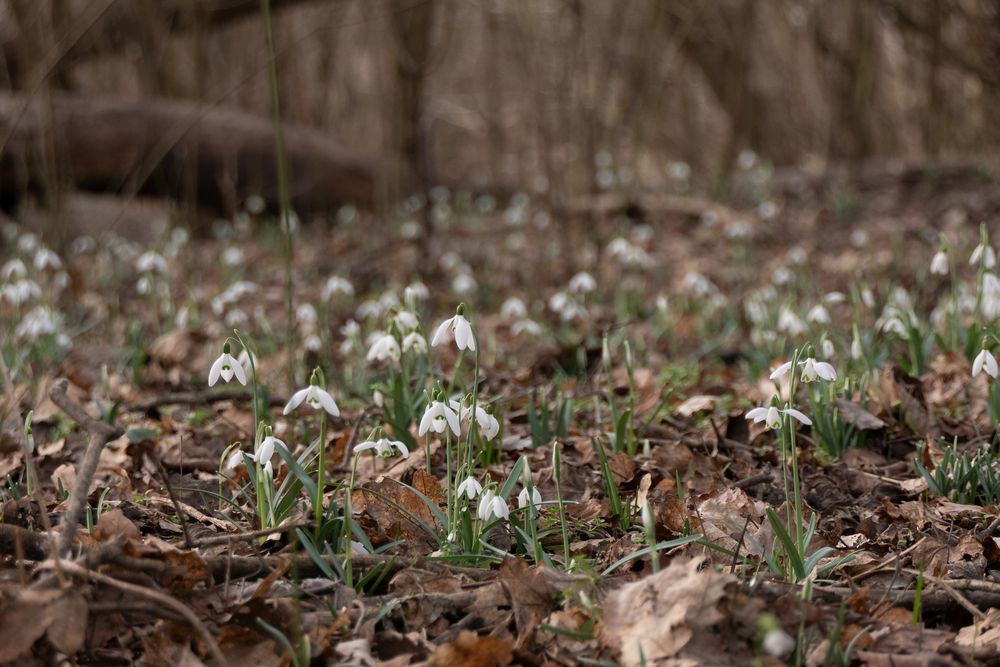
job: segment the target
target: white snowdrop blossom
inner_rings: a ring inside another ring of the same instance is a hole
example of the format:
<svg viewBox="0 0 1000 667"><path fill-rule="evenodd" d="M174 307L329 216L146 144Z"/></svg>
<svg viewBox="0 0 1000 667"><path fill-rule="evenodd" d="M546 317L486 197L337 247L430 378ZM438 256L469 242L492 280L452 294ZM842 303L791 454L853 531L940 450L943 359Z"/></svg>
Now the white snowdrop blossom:
<svg viewBox="0 0 1000 667"><path fill-rule="evenodd" d="M227 470L235 470L240 464L244 462L243 459L244 454L243 450L236 448L229 456L224 467Z"/></svg>
<svg viewBox="0 0 1000 667"><path fill-rule="evenodd" d="M499 519L509 519L509 510L506 503L503 498L497 495L490 489L484 491L478 505L477 515L482 521L487 521L492 517Z"/></svg>
<svg viewBox="0 0 1000 667"><path fill-rule="evenodd" d="M247 376L241 363L230 354L229 343L225 344L223 353L215 360L210 369L208 380L209 387L214 386L220 377L227 383L231 381L234 376L240 384L247 385Z"/></svg>
<svg viewBox="0 0 1000 667"><path fill-rule="evenodd" d="M792 336L798 336L804 334L808 329L807 325L800 317L787 307L783 307L780 312L777 326L778 330L787 333Z"/></svg>
<svg viewBox="0 0 1000 667"><path fill-rule="evenodd" d="M864 353L861 341L857 336L854 336L851 345L851 357L855 360L859 360L863 358Z"/></svg>
<svg viewBox="0 0 1000 667"><path fill-rule="evenodd" d="M396 313L393 319L400 331L401 332L407 332L414 331L419 328L419 321L416 315L410 311L403 310Z"/></svg>
<svg viewBox="0 0 1000 667"><path fill-rule="evenodd" d="M810 382L814 381L818 378L829 381L835 381L837 376L836 372L832 365L826 362L817 361L812 357L797 362L801 368L801 378L803 382ZM772 371L769 378L773 381L776 381L791 371L792 363L793 362L789 361L782 364Z"/></svg>
<svg viewBox="0 0 1000 667"><path fill-rule="evenodd" d="M393 361L399 361L401 354L401 350L398 342L395 337L390 333L382 332L377 334L377 337L371 345L366 358L368 362L377 361L383 361L390 359Z"/></svg>
<svg viewBox="0 0 1000 667"><path fill-rule="evenodd" d="M275 452L277 446L287 450L285 443L272 435L268 435L261 442L255 454L250 457L263 467L264 471L270 476L273 472L271 460Z"/></svg>
<svg viewBox="0 0 1000 667"><path fill-rule="evenodd" d="M478 495L482 492L482 486L474 477L470 476L460 483L456 491L456 496L461 497L463 494L467 496L469 500L473 500Z"/></svg>
<svg viewBox="0 0 1000 667"><path fill-rule="evenodd" d="M402 343L402 350L407 351L412 350L418 354L426 353L428 349L428 345L426 339L419 333L414 331L404 336Z"/></svg>
<svg viewBox="0 0 1000 667"><path fill-rule="evenodd" d="M36 253L33 260L34 268L38 271L43 271L47 269L51 269L57 271L62 268L62 263L58 255L48 248L42 247Z"/></svg>
<svg viewBox="0 0 1000 667"><path fill-rule="evenodd" d="M20 279L26 277L27 273L27 268L23 261L18 258L14 258L5 263L0 271L0 278L6 281L14 279Z"/></svg>
<svg viewBox="0 0 1000 667"><path fill-rule="evenodd" d="M525 319L515 322L511 327L511 335L518 336L522 333L526 333L529 335L536 336L541 333L541 326L533 320L529 319Z"/></svg>
<svg viewBox="0 0 1000 667"><path fill-rule="evenodd" d="M804 383L813 382L819 379L830 381L836 380L836 372L832 365L826 362L816 361L814 358L810 357L799 364L802 366L801 373L801 378Z"/></svg>
<svg viewBox="0 0 1000 667"><path fill-rule="evenodd" d="M992 269L996 264L996 257L995 252L991 246L980 243L973 251L970 257L969 262L970 266L976 266L982 261L983 266L988 269Z"/></svg>
<svg viewBox="0 0 1000 667"><path fill-rule="evenodd" d="M782 419L781 415L786 414L794 418L806 426L811 426L812 422L804 413L792 408L780 409L773 405L766 407L756 407L747 412L745 416L746 419L752 419L755 423L764 422L768 429L776 430L781 428Z"/></svg>
<svg viewBox="0 0 1000 667"><path fill-rule="evenodd" d="M154 251L146 251L136 260L135 267L138 272L143 273L155 272L158 273L166 273L168 269L167 260L161 255Z"/></svg>
<svg viewBox="0 0 1000 667"><path fill-rule="evenodd" d="M499 422L495 417L480 405L476 405L475 416L480 432L487 440L491 440L499 434L500 427ZM459 418L461 422L471 422L471 418L472 410L471 406L464 405L452 399L449 403L452 409L459 414Z"/></svg>
<svg viewBox="0 0 1000 667"><path fill-rule="evenodd" d="M41 296L41 288L36 282L25 278L3 286L0 290L7 301L16 308L28 302Z"/></svg>
<svg viewBox="0 0 1000 667"><path fill-rule="evenodd" d="M522 319L527 316L527 309L525 303L519 297L510 297L504 301L501 307L501 317L506 320L513 320Z"/></svg>
<svg viewBox="0 0 1000 667"><path fill-rule="evenodd" d="M458 294L468 294L476 290L477 284L473 276L469 273L464 271L454 276L452 283L452 290Z"/></svg>
<svg viewBox="0 0 1000 667"><path fill-rule="evenodd" d="M528 488L524 487L520 492L518 498L518 507L523 508L528 504L529 498L529 493ZM530 496L531 505L534 507L542 503L542 499L537 487L532 486Z"/></svg>
<svg viewBox="0 0 1000 667"><path fill-rule="evenodd" d="M335 417L340 416L340 410L332 396L328 391L317 385L311 383L311 385L294 393L284 407L283 414L287 415L304 403L317 411L323 409L331 415Z"/></svg>
<svg viewBox="0 0 1000 667"><path fill-rule="evenodd" d="M389 439L384 437L374 441L366 441L356 445L353 449L354 453L358 453L369 450L374 450L375 455L384 458L389 458L395 456L397 452L404 458L408 458L409 450L403 442Z"/></svg>
<svg viewBox="0 0 1000 667"><path fill-rule="evenodd" d="M318 320L318 314L316 308L310 304L306 303L298 306L295 312L296 321L301 327L311 329L315 326Z"/></svg>
<svg viewBox="0 0 1000 667"><path fill-rule="evenodd" d="M424 301L428 299L430 295L427 286L422 282L416 281L405 287L403 292L404 300L410 303L414 303L418 301Z"/></svg>
<svg viewBox="0 0 1000 667"><path fill-rule="evenodd" d="M245 259L243 251L239 248L234 246L230 246L225 249L222 254L222 261L224 265L232 267L242 265Z"/></svg>
<svg viewBox="0 0 1000 667"><path fill-rule="evenodd" d="M322 300L329 301L334 295L338 294L346 296L353 296L355 292L353 284L345 278L338 276L331 276L327 280L322 292Z"/></svg>
<svg viewBox="0 0 1000 667"><path fill-rule="evenodd" d="M444 433L449 427L456 437L460 436L461 432L458 415L452 407L441 401L433 401L425 411L419 424L418 435L422 436L431 431L439 434Z"/></svg>
<svg viewBox="0 0 1000 667"><path fill-rule="evenodd" d="M459 350L467 349L471 351L476 351L475 337L470 322L463 316L464 309L460 306L455 316L444 321L438 326L431 341L431 345L436 347L453 337Z"/></svg>
<svg viewBox="0 0 1000 667"><path fill-rule="evenodd" d="M824 356L828 358L831 358L835 356L835 348L833 342L828 338L824 338L821 344L821 346Z"/></svg>
<svg viewBox="0 0 1000 667"><path fill-rule="evenodd" d="M939 250L933 257L930 266L930 273L937 275L947 275L949 272L949 262L947 253L943 250Z"/></svg>
<svg viewBox="0 0 1000 667"><path fill-rule="evenodd" d="M998 364L996 358L985 346L975 358L972 365L972 376L975 377L981 372L985 371L987 375L995 379L998 377Z"/></svg>
<svg viewBox="0 0 1000 667"><path fill-rule="evenodd" d="M826 307L821 304L816 304L807 312L806 319L809 321L818 324L829 324L831 321L830 315Z"/></svg>
<svg viewBox="0 0 1000 667"><path fill-rule="evenodd" d="M586 272L579 272L573 276L569 282L568 288L570 292L577 293L589 293L594 291L597 287L596 282L592 275Z"/></svg>

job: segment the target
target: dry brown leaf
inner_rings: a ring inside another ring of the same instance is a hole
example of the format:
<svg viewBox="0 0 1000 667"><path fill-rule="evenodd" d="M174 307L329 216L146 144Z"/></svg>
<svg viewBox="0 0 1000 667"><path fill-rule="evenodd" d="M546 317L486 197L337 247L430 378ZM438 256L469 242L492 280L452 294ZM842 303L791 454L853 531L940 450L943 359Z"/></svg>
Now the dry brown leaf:
<svg viewBox="0 0 1000 667"><path fill-rule="evenodd" d="M120 509L116 508L102 512L93 530L93 535L94 539L100 542L107 542L121 535L129 539L139 539L140 533L135 524L124 515Z"/></svg>
<svg viewBox="0 0 1000 667"><path fill-rule="evenodd" d="M604 623L601 627L601 639L620 652L622 663L629 667L643 664L692 665L700 664L698 660L684 655L684 650L696 633L705 632L724 618L718 607L726 594L726 586L737 581L734 576L709 569L699 569L706 559L699 557L686 562L674 561L665 569L640 581L628 584L608 595L603 605Z"/></svg>
<svg viewBox="0 0 1000 667"><path fill-rule="evenodd" d="M858 430L878 430L886 427L886 423L856 403L842 398L837 398L836 402L841 418L846 424L855 426Z"/></svg>
<svg viewBox="0 0 1000 667"><path fill-rule="evenodd" d="M739 546L745 525L749 531L760 524L764 513L764 504L760 501L754 501L741 489L733 487L700 503L697 514L701 521L701 531L706 539L727 549L734 550Z"/></svg>
<svg viewBox="0 0 1000 667"><path fill-rule="evenodd" d="M439 646L434 652L429 662L437 667L498 667L509 664L513 657L511 640L487 636L480 636L469 630L463 630L454 641Z"/></svg>
<svg viewBox="0 0 1000 667"><path fill-rule="evenodd" d="M694 395L689 398L679 405L675 410L676 414L685 417L690 417L695 414L701 412L709 412L714 410L717 398L716 396L708 395Z"/></svg>
<svg viewBox="0 0 1000 667"><path fill-rule="evenodd" d="M21 591L15 598L0 602L0 626L3 630L3 640L0 644L0 663L13 661L27 653L35 642L48 632L53 645L61 651L73 653L82 647L87 625L87 605L79 591L51 589L39 590L28 588Z"/></svg>

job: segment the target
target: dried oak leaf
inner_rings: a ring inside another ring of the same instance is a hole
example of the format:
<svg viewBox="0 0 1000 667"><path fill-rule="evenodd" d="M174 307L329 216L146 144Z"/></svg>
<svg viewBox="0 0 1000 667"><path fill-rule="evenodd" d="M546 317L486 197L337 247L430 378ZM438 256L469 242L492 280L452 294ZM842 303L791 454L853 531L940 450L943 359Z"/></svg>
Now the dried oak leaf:
<svg viewBox="0 0 1000 667"><path fill-rule="evenodd" d="M27 653L38 639L47 634L54 647L64 653L73 654L83 646L86 634L88 607L79 591L54 589L38 590L28 588L23 590L14 598L0 601L0 626L3 630L4 641L0 642L0 664L12 661Z"/></svg>
<svg viewBox="0 0 1000 667"><path fill-rule="evenodd" d="M463 630L454 641L439 646L434 652L429 663L439 667L498 667L509 664L513 657L511 640L487 636L480 636L469 630Z"/></svg>
<svg viewBox="0 0 1000 667"><path fill-rule="evenodd" d="M518 647L529 641L539 623L556 609L556 598L558 594L584 584L584 579L565 574L552 569L539 566L532 567L524 560L506 557L501 565L499 573L501 582L508 596L518 631Z"/></svg>
<svg viewBox="0 0 1000 667"><path fill-rule="evenodd" d="M620 652L622 663L628 667L648 664L684 666L702 664L699 658L685 651L697 633L706 633L715 624L723 620L724 614L718 609L726 594L726 586L736 582L735 576L709 569L700 570L706 558L701 557L685 562L674 561L664 570L639 581L627 584L608 595L602 607L604 621L600 628L600 636L604 643Z"/></svg>

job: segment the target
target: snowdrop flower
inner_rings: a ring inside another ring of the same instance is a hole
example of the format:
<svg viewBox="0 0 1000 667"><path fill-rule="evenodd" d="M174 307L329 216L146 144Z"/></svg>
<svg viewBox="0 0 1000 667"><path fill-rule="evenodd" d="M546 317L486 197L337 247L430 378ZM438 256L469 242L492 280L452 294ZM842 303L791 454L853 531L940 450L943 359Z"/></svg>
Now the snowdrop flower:
<svg viewBox="0 0 1000 667"><path fill-rule="evenodd" d="M244 462L243 458L244 454L243 449L235 448L228 458L224 467L227 470L235 470L240 464Z"/></svg>
<svg viewBox="0 0 1000 667"><path fill-rule="evenodd" d="M315 307L307 303L297 307L295 314L296 320L299 325L305 328L310 328L314 327L318 319L318 315Z"/></svg>
<svg viewBox="0 0 1000 667"><path fill-rule="evenodd" d="M807 314L806 319L811 322L819 324L827 324L831 322L829 313L825 306L821 304L817 304L811 308Z"/></svg>
<svg viewBox="0 0 1000 667"><path fill-rule="evenodd" d="M867 308L873 308L875 305L875 298L873 290L868 286L864 286L860 291L862 301Z"/></svg>
<svg viewBox="0 0 1000 667"><path fill-rule="evenodd" d="M491 413L484 409L481 405L477 405L475 411L475 416L480 432L487 440L491 440L498 435L500 428L499 422ZM460 421L471 421L472 407L464 405L452 399L449 403L452 409L458 413L460 417Z"/></svg>
<svg viewBox="0 0 1000 667"><path fill-rule="evenodd" d="M767 407L756 407L747 412L745 419L752 419L755 423L759 423L763 421L768 429L776 430L781 428L782 420L781 415L786 414L794 418L806 426L811 426L812 422L805 414L793 408L779 409L776 405L777 400L772 400L772 404Z"/></svg>
<svg viewBox="0 0 1000 667"><path fill-rule="evenodd" d="M308 387L300 390L293 394L283 409L283 414L287 415L300 406L304 402L316 411L323 409L331 415L335 417L340 416L340 410L332 396L328 391L314 383Z"/></svg>
<svg viewBox="0 0 1000 667"><path fill-rule="evenodd" d="M37 306L23 316L15 332L15 336L22 340L34 341L44 336L57 335L61 325L59 315L46 306Z"/></svg>
<svg viewBox="0 0 1000 667"><path fill-rule="evenodd" d="M930 273L938 275L947 275L949 272L949 262L947 253L941 248L933 257L930 266Z"/></svg>
<svg viewBox="0 0 1000 667"><path fill-rule="evenodd" d="M58 255L48 248L41 247L36 253L33 260L34 268L39 271L43 271L48 268L55 270L61 269L62 263Z"/></svg>
<svg viewBox="0 0 1000 667"><path fill-rule="evenodd" d="M570 292L577 293L586 293L593 292L596 288L596 281L588 272L579 272L571 278L568 288Z"/></svg>
<svg viewBox="0 0 1000 667"><path fill-rule="evenodd" d="M703 275L697 272L689 272L682 278L682 285L683 289L692 293L696 296L707 296L715 293L719 290L712 281Z"/></svg>
<svg viewBox="0 0 1000 667"><path fill-rule="evenodd" d="M339 276L331 276L327 281L322 292L322 299L327 302L334 294L341 294L345 296L353 296L355 292L354 288L351 282L344 278Z"/></svg>
<svg viewBox="0 0 1000 667"><path fill-rule="evenodd" d="M501 308L501 317L506 320L524 319L527 314L527 308L523 301L517 297L511 297L505 300Z"/></svg>
<svg viewBox="0 0 1000 667"><path fill-rule="evenodd" d="M361 329L359 324L354 319L350 319L338 330L344 338L351 338L360 334Z"/></svg>
<svg viewBox="0 0 1000 667"><path fill-rule="evenodd" d="M419 320L415 314L409 311L404 310L399 312L394 316L393 320L401 332L407 332L416 330L419 326Z"/></svg>
<svg viewBox="0 0 1000 667"><path fill-rule="evenodd" d="M156 252L152 251L147 251L140 256L136 261L135 266L136 270L141 273L153 272L162 273L166 273L168 268L166 260L163 256Z"/></svg>
<svg viewBox="0 0 1000 667"><path fill-rule="evenodd" d="M368 362L377 361L384 361L387 359L394 361L399 361L401 354L401 350L399 344L394 335L386 332L378 333L374 341L371 345L366 358Z"/></svg>
<svg viewBox="0 0 1000 667"><path fill-rule="evenodd" d="M971 255L969 261L970 266L976 266L982 261L983 266L988 269L992 269L996 264L996 257L995 252L991 246L980 243L974 250Z"/></svg>
<svg viewBox="0 0 1000 667"><path fill-rule="evenodd" d="M456 491L456 496L461 497L464 493L468 498L469 500L473 500L478 494L482 493L482 486L474 477L469 476L459 485Z"/></svg>
<svg viewBox="0 0 1000 667"><path fill-rule="evenodd" d="M0 277L4 280L19 279L24 278L27 274L27 269L22 259L14 258L5 263L0 271Z"/></svg>
<svg viewBox="0 0 1000 667"><path fill-rule="evenodd" d="M235 376L238 382L243 385L247 385L247 378L243 367L236 358L230 354L230 346L228 342L223 347L223 352L215 361L211 366L208 381L209 387L214 386L220 377L227 383Z"/></svg>
<svg viewBox="0 0 1000 667"><path fill-rule="evenodd" d="M261 442L256 452L251 458L263 467L268 476L272 474L272 467L271 460L275 452L277 446L287 450L285 443L272 435L270 427L267 430L267 435Z"/></svg>
<svg viewBox="0 0 1000 667"><path fill-rule="evenodd" d="M863 358L864 353L861 341L856 331L851 344L851 357L855 360L859 360Z"/></svg>
<svg viewBox="0 0 1000 667"><path fill-rule="evenodd" d="M828 338L823 338L821 345L824 356L828 358L831 358L835 356L835 348L833 342Z"/></svg>
<svg viewBox="0 0 1000 667"><path fill-rule="evenodd" d="M803 334L809 329L804 321L790 309L784 306L779 313L777 328L782 331L792 336L798 336Z"/></svg>
<svg viewBox="0 0 1000 667"><path fill-rule="evenodd" d="M13 283L2 287L2 292L4 297L9 303L15 307L19 307L30 300L41 297L41 289L38 284L29 279L20 279Z"/></svg>
<svg viewBox="0 0 1000 667"><path fill-rule="evenodd" d="M319 335L311 333L304 339L302 344L305 349L310 352L318 352L322 347L322 341Z"/></svg>
<svg viewBox="0 0 1000 667"><path fill-rule="evenodd" d="M412 350L418 353L426 353L428 349L428 345L426 340L420 333L413 331L408 334L403 338L402 345L402 350L405 351Z"/></svg>
<svg viewBox="0 0 1000 667"><path fill-rule="evenodd" d="M802 381L807 383L816 381L818 379L822 379L828 381L835 381L837 376L836 372L832 365L826 362L817 362L814 357L810 357L799 364L802 365L801 376Z"/></svg>
<svg viewBox="0 0 1000 667"><path fill-rule="evenodd" d="M512 325L511 330L512 335L519 336L522 332L534 336L541 334L541 326L536 322L530 319L522 319Z"/></svg>
<svg viewBox="0 0 1000 667"><path fill-rule="evenodd" d="M384 437L374 441L369 440L356 445L353 449L354 453L358 453L369 450L374 450L374 454L382 458L389 458L395 456L397 451L403 458L407 458L409 454L409 450L403 442L389 439Z"/></svg>
<svg viewBox="0 0 1000 667"><path fill-rule="evenodd" d="M906 326L900 318L894 315L884 320L881 328L884 332L893 333L902 338L907 338L907 330Z"/></svg>
<svg viewBox="0 0 1000 667"><path fill-rule="evenodd" d="M467 294L472 292L477 288L477 283L471 274L466 272L462 272L455 276L452 282L452 290L458 294Z"/></svg>
<svg viewBox="0 0 1000 667"><path fill-rule="evenodd" d="M529 492L527 486L520 491L518 498L518 507L523 508L528 504L529 498ZM532 486L530 496L531 505L534 507L542 503L542 499L537 487Z"/></svg>
<svg viewBox="0 0 1000 667"><path fill-rule="evenodd" d="M972 367L972 376L974 377L984 370L988 375L995 379L998 377L998 364L996 358L987 348L984 340L984 346L974 360Z"/></svg>
<svg viewBox="0 0 1000 667"><path fill-rule="evenodd" d="M439 434L444 433L449 427L456 437L461 435L459 420L459 416L452 407L440 400L434 400L425 411L420 423L418 431L419 436L425 435L429 430Z"/></svg>
<svg viewBox="0 0 1000 667"><path fill-rule="evenodd" d="M418 301L423 301L429 299L429 291L426 285L420 281L415 281L406 287L403 292L404 300L410 303L414 303Z"/></svg>
<svg viewBox="0 0 1000 667"><path fill-rule="evenodd" d="M505 501L501 497L496 495L490 488L483 493L478 506L477 515L482 521L487 521L492 517L499 519L509 519L509 510Z"/></svg>
<svg viewBox="0 0 1000 667"><path fill-rule="evenodd" d="M837 376L835 369L829 363L816 361L814 357L810 355L807 359L799 361L798 365L802 367L801 378L803 382L811 382L819 378L829 381L835 381ZM770 380L775 381L788 374L792 366L792 360L782 364L771 373Z"/></svg>
<svg viewBox="0 0 1000 667"><path fill-rule="evenodd" d="M436 330L431 342L431 346L437 346L453 337L459 350L467 349L471 351L476 351L475 337L470 323L464 316L465 309L464 304L460 304L456 310L456 315L442 322Z"/></svg>
<svg viewBox="0 0 1000 667"><path fill-rule="evenodd" d="M225 266L229 266L231 267L243 264L244 260L244 253L240 248L233 246L229 246L223 252L222 257L222 261Z"/></svg>
<svg viewBox="0 0 1000 667"><path fill-rule="evenodd" d="M384 397L380 390L375 390L373 393L373 401L376 406L380 408L384 407Z"/></svg>
<svg viewBox="0 0 1000 667"><path fill-rule="evenodd" d="M823 300L829 305L836 305L846 302L846 296L844 293L837 291L833 291L825 294Z"/></svg>

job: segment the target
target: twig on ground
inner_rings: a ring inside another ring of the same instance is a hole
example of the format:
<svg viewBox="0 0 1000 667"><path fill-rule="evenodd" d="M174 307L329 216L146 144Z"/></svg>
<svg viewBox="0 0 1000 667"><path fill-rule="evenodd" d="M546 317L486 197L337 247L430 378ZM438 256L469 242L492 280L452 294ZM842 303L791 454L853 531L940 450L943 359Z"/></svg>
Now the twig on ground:
<svg viewBox="0 0 1000 667"><path fill-rule="evenodd" d="M90 434L90 439L77 468L75 486L71 495L62 521L61 530L56 542L55 555L66 553L72 545L88 497L89 489L95 475L101 452L105 444L123 433L122 429L94 419L83 408L68 397L66 393L68 381L62 378L50 389L49 399Z"/></svg>
<svg viewBox="0 0 1000 667"><path fill-rule="evenodd" d="M189 532L188 524L180 507L172 486L165 470L159 458L151 455L150 458L152 458L162 479L182 529L185 545L188 549L192 549L195 545Z"/></svg>
<svg viewBox="0 0 1000 667"><path fill-rule="evenodd" d="M298 528L309 528L312 524L309 522L302 522L298 523L290 523L271 528L231 534L216 535L195 539L195 546L200 547L221 544L230 544L235 542L251 540L260 537L283 532Z"/></svg>
<svg viewBox="0 0 1000 667"><path fill-rule="evenodd" d="M177 613L195 629L201 636L216 663L223 666L227 666L228 662L211 633L208 629L191 609L171 596L137 585L121 581L117 579L83 567L72 561L63 560L61 566L66 572L78 576L88 578L94 581L150 600Z"/></svg>

